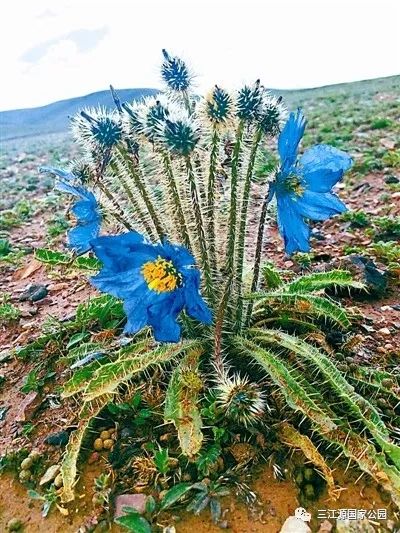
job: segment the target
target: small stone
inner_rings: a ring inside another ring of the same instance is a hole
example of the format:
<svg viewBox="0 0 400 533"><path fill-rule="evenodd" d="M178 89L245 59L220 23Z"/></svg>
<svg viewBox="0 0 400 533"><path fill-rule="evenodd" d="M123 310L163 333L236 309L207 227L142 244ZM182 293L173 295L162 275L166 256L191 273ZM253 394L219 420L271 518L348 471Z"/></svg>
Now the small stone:
<svg viewBox="0 0 400 533"><path fill-rule="evenodd" d="M46 286L37 284L32 284L20 295L19 300L24 301L28 300L32 302L39 301L43 299L48 295L48 291Z"/></svg>
<svg viewBox="0 0 400 533"><path fill-rule="evenodd" d="M385 349L389 351L391 351L395 348L394 347L392 344L388 343L385 344Z"/></svg>
<svg viewBox="0 0 400 533"><path fill-rule="evenodd" d="M146 509L147 495L143 494L125 494L117 496L115 503L115 508L114 519L118 518L124 515L123 508L127 506L128 507L133 507L140 514L144 514Z"/></svg>
<svg viewBox="0 0 400 533"><path fill-rule="evenodd" d="M69 437L69 433L66 431L61 431L52 434L45 438L44 442L52 446L64 446L68 443Z"/></svg>
<svg viewBox="0 0 400 533"><path fill-rule="evenodd" d="M103 440L99 438L97 438L94 442L93 446L96 451L100 451L103 450Z"/></svg>
<svg viewBox="0 0 400 533"><path fill-rule="evenodd" d="M8 531L12 532L19 531L22 527L22 521L16 518L12 518L12 520L11 518L7 524L7 527Z"/></svg>
<svg viewBox="0 0 400 533"><path fill-rule="evenodd" d="M54 480L58 474L60 470L60 466L61 465L58 464L50 466L47 470L40 480L39 485L42 486Z"/></svg>
<svg viewBox="0 0 400 533"><path fill-rule="evenodd" d="M110 439L110 432L105 430L101 432L99 438L103 440L104 441Z"/></svg>
<svg viewBox="0 0 400 533"><path fill-rule="evenodd" d="M378 329L378 333L379 333L383 335L391 335L391 333L389 329L389 328L384 327L379 330Z"/></svg>
<svg viewBox="0 0 400 533"><path fill-rule="evenodd" d="M23 470L29 470L32 466L33 465L33 461L32 457L29 457L28 455L28 457L24 459L21 463L20 468Z"/></svg>
<svg viewBox="0 0 400 533"><path fill-rule="evenodd" d="M386 184L396 184L400 182L400 179L397 177L393 175L389 175L391 176L386 176L384 180Z"/></svg>
<svg viewBox="0 0 400 533"><path fill-rule="evenodd" d="M386 349L382 346L378 346L376 349L377 352L383 354L387 353L386 352Z"/></svg>
<svg viewBox="0 0 400 533"><path fill-rule="evenodd" d="M114 440L109 438L103 441L103 445L104 449L109 450L113 447L114 443Z"/></svg>
<svg viewBox="0 0 400 533"><path fill-rule="evenodd" d="M223 520L219 522L218 525L220 529L228 529L229 527L228 521L227 520Z"/></svg>

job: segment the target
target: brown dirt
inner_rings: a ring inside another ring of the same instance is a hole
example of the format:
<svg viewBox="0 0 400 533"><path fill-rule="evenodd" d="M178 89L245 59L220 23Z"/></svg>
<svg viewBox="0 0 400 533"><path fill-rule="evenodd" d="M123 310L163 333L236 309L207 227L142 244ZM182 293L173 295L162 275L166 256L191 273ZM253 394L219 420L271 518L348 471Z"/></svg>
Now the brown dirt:
<svg viewBox="0 0 400 533"><path fill-rule="evenodd" d="M15 271L3 266L0 290L10 293L24 315L17 325L0 328L0 351L24 344L34 339L48 314L62 319L73 313L78 304L97 293L85 282L85 274L75 274L67 279L56 270L51 271L36 263L32 256L27 256L22 267ZM76 503L69 509L69 516L65 518L54 509L44 523L40 513L40 504L29 499L25 487L8 475L0 476L0 531L4 531L9 518L17 517L23 520L27 533L43 531L73 533L84 524L95 523L97 513L91 502L93 479L99 472L99 465L85 467L83 479L78 486ZM47 434L67 426L74 420L76 405L64 402L62 407L55 409L46 407L35 414L35 432L27 438L21 434L21 424L15 421L24 396L19 390L31 364L15 359L2 364L2 373L7 379L2 391L1 404L9 407L5 420L0 423L0 452L32 445L44 453L50 464L60 459L60 451L53 452L42 442ZM298 505L294 483L276 481L268 467L255 474L252 488L256 490L262 503L258 517L233 499L225 500L223 508L228 510L225 516L233 533L276 532ZM363 342L360 355L379 364L380 357L400 355L400 314L390 306L399 302L399 287L394 284L383 300L348 301L350 305L356 304L363 314L362 323L369 325L369 330L363 330ZM379 202L379 195L386 190L382 175L376 174L364 177L362 188L353 183L339 192L350 208L362 208L372 215L400 214L399 197L394 195L391 203ZM342 257L344 245L366 246L371 240L360 230L350 231L342 221L334 219L320 225L326 240L312 242L315 256ZM313 509L307 509L315 516L318 508L384 508L388 506L373 486L364 487L364 480L355 484L351 475L344 478L340 470L335 474L345 488L338 503L319 501ZM178 533L200 533L221 531L212 524L207 510L198 518L182 512L175 525ZM284 257L282 243L275 228L271 228L265 243L265 257L274 261L281 267L299 272L299 267L290 259ZM44 223L39 215L30 224L28 238L26 226L14 229L11 234L13 244L28 244L32 246L43 246ZM19 294L32 282L48 285L49 295L42 301L35 304L18 303ZM44 390L43 401L63 379L59 374L51 387ZM314 519L313 528L317 532L317 524ZM381 332L388 327L389 333Z"/></svg>

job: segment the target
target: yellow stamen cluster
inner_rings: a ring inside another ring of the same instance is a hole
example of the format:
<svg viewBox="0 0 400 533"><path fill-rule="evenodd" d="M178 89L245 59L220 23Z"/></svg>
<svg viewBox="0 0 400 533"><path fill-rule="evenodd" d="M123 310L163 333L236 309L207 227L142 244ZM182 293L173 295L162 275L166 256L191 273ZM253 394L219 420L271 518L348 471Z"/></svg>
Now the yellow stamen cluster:
<svg viewBox="0 0 400 533"><path fill-rule="evenodd" d="M165 259L159 256L156 260L145 263L142 268L142 274L149 288L150 289L160 293L163 292L170 292L176 289L180 285L181 277L172 262Z"/></svg>
<svg viewBox="0 0 400 533"><path fill-rule="evenodd" d="M298 176L294 175L290 175L285 181L285 185L288 191L293 192L296 196L300 197L304 194L305 189L301 180Z"/></svg>

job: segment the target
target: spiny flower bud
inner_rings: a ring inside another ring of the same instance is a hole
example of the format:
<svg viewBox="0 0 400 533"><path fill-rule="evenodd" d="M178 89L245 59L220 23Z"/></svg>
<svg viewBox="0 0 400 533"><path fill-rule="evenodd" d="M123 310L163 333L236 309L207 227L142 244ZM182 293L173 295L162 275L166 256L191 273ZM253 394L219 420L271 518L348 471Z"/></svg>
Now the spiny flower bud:
<svg viewBox="0 0 400 533"><path fill-rule="evenodd" d="M200 138L199 128L196 122L188 117L183 115L180 117L168 119L165 121L161 136L163 140L171 152L184 156L188 156L195 148Z"/></svg>
<svg viewBox="0 0 400 533"><path fill-rule="evenodd" d="M244 86L238 93L236 105L236 112L238 119L246 121L253 121L258 118L263 101L263 96L264 88L260 86L260 82L258 79L253 86Z"/></svg>
<svg viewBox="0 0 400 533"><path fill-rule="evenodd" d="M216 390L216 403L226 416L237 423L242 424L245 426L256 424L264 412L266 405L263 395L258 385L250 382L247 377L242 377L238 374L234 374L232 378L225 374L218 379Z"/></svg>
<svg viewBox="0 0 400 533"><path fill-rule="evenodd" d="M146 110L145 125L145 132L147 136L150 140L154 140L158 133L159 129L160 123L164 123L169 115L169 111L167 107L161 103L162 102L158 99L148 106Z"/></svg>
<svg viewBox="0 0 400 533"><path fill-rule="evenodd" d="M282 97L277 98L269 93L266 92L259 120L259 124L265 135L273 136L278 134L286 117L286 109L282 103Z"/></svg>
<svg viewBox="0 0 400 533"><path fill-rule="evenodd" d="M161 68L161 74L162 78L170 89L174 91L181 92L185 91L189 88L192 78L189 70L183 60L175 56L170 56L164 48L162 51L164 58Z"/></svg>
<svg viewBox="0 0 400 533"><path fill-rule="evenodd" d="M110 113L104 108L92 109L82 111L72 119L72 125L74 133L77 139L89 144L93 147L98 147L103 149L107 148L111 148L121 140L122 136L122 127L118 118L114 113Z"/></svg>
<svg viewBox="0 0 400 533"><path fill-rule="evenodd" d="M220 124L226 121L229 117L231 112L232 104L232 100L229 94L224 90L220 88L216 85L210 96L206 101L206 112L209 119L215 124Z"/></svg>

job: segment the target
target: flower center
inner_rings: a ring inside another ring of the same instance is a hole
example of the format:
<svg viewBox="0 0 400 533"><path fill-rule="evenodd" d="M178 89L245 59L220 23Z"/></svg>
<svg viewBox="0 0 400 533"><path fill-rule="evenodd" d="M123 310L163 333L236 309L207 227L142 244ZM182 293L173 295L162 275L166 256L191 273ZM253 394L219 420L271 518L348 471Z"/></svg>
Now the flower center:
<svg viewBox="0 0 400 533"><path fill-rule="evenodd" d="M155 261L150 261L145 263L142 268L142 273L149 289L160 293L163 292L171 292L181 285L181 276L172 262L165 259L159 256Z"/></svg>
<svg viewBox="0 0 400 533"><path fill-rule="evenodd" d="M284 184L287 191L295 194L296 196L301 197L303 194L305 190L303 182L300 177L299 177L295 175L289 175L285 180Z"/></svg>

